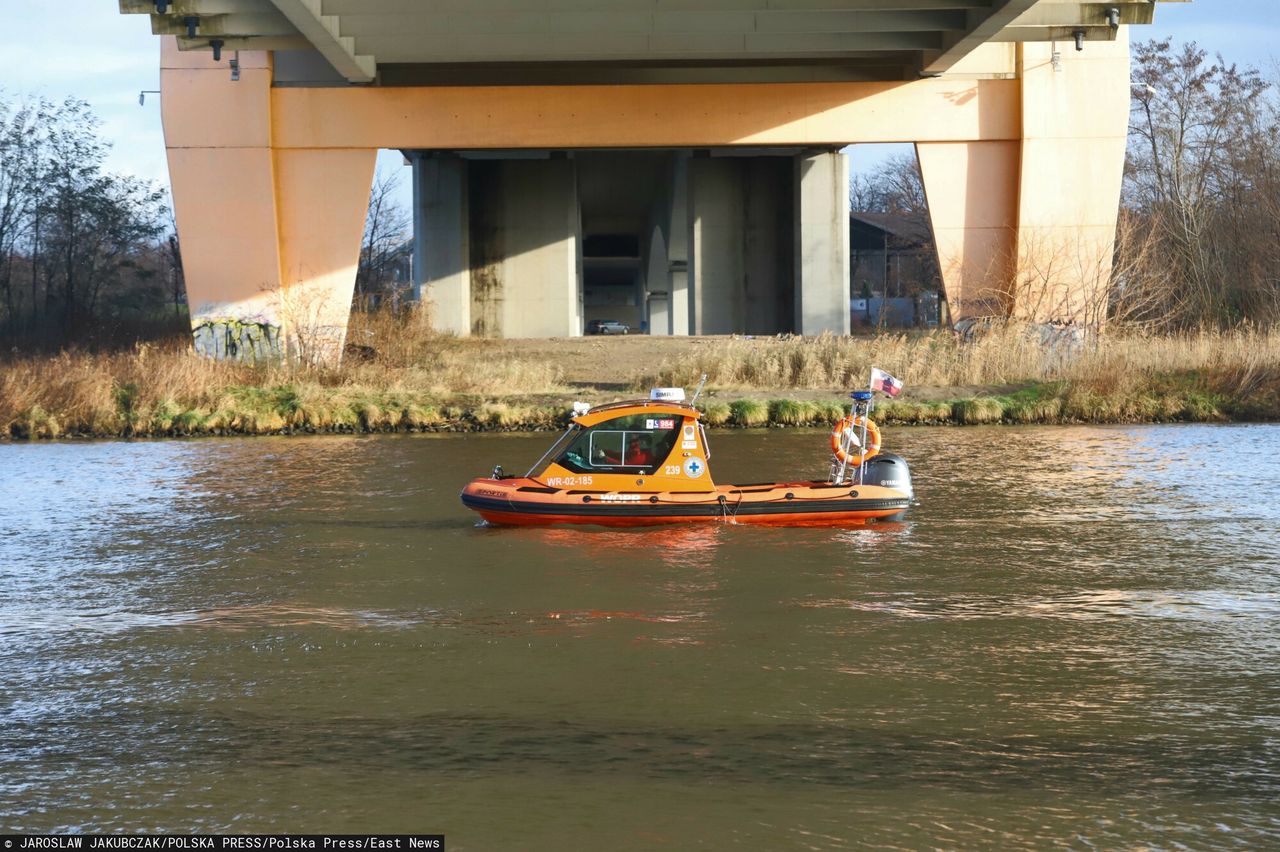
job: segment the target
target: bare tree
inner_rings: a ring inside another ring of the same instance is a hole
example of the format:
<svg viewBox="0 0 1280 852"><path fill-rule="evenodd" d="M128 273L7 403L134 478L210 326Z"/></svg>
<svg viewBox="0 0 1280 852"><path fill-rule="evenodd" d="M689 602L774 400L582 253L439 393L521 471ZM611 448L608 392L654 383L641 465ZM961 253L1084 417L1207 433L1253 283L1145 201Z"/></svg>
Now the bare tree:
<svg viewBox="0 0 1280 852"><path fill-rule="evenodd" d="M361 304L370 305L394 294L398 283L397 272L404 269L410 250L411 216L396 199L401 184L400 171L377 175L372 188L356 281L356 297Z"/></svg>
<svg viewBox="0 0 1280 852"><path fill-rule="evenodd" d="M167 210L162 192L149 183L103 170L109 145L98 136L98 122L86 103L72 97L56 105L45 99L11 102L0 95L0 330L10 334L20 332L67 341L74 330L97 322L107 312L131 311L142 316L153 315L156 269L153 261Z"/></svg>
<svg viewBox="0 0 1280 852"><path fill-rule="evenodd" d="M914 155L896 155L888 159L866 174L857 174L851 179L850 190L851 208L856 211L892 214L903 217L924 226L928 226L928 212L922 178L917 159Z"/></svg>
<svg viewBox="0 0 1280 852"><path fill-rule="evenodd" d="M16 285L14 278L19 244L30 224L30 216L36 202L37 185L34 180L33 149L29 142L37 117L31 104L21 104L15 109L0 99L0 287L3 291L5 316L11 321L18 312Z"/></svg>
<svg viewBox="0 0 1280 852"><path fill-rule="evenodd" d="M1133 274L1128 284L1147 294L1146 301L1163 292L1159 314L1167 325L1229 324L1248 319L1271 321L1277 318L1276 243L1280 221L1276 214L1277 169L1280 165L1274 92L1256 69L1241 69L1218 56L1213 63L1194 42L1177 48L1168 39L1135 44L1129 155L1126 169L1125 204L1129 214L1139 219L1158 243L1145 265L1124 264Z"/></svg>
<svg viewBox="0 0 1280 852"><path fill-rule="evenodd" d="M182 307L186 299L185 280L181 257L179 239L177 233L175 221L171 215L169 222L169 233L165 239L163 252L165 276L169 285L169 291L172 301L175 317L180 317L182 313Z"/></svg>

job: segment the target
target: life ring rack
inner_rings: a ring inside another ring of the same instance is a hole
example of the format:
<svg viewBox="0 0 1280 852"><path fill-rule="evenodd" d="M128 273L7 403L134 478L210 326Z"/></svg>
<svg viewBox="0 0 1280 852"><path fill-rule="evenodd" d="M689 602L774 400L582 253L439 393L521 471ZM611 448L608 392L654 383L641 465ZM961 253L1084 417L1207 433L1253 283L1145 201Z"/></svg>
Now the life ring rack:
<svg viewBox="0 0 1280 852"><path fill-rule="evenodd" d="M856 415L848 414L837 422L831 434L831 450L840 463L852 466L859 466L880 452L882 441L881 431L875 422L864 415ZM865 423L867 443L857 451L859 442L857 436Z"/></svg>

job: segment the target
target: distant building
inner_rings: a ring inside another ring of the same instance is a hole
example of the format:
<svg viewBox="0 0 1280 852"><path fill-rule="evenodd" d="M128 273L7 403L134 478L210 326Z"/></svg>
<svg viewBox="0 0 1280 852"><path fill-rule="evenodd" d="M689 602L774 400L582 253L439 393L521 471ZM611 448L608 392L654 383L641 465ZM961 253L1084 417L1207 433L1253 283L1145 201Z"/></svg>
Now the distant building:
<svg viewBox="0 0 1280 852"><path fill-rule="evenodd" d="M854 211L850 215L851 325L924 326L936 326L941 320L940 292L942 285L932 233L927 222L895 214Z"/></svg>
<svg viewBox="0 0 1280 852"><path fill-rule="evenodd" d="M412 301L413 278L412 273L413 241L409 239L380 246L371 254L367 245L362 251L357 272L355 305L367 310L373 310L385 307L395 308Z"/></svg>

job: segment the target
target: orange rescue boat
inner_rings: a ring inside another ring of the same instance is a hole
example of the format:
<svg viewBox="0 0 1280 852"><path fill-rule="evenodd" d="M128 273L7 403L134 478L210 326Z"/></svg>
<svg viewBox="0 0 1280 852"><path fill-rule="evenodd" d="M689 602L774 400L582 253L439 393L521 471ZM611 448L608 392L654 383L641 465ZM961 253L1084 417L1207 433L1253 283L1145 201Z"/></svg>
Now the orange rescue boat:
<svg viewBox="0 0 1280 852"><path fill-rule="evenodd" d="M826 481L773 482L744 485L715 485L710 470L711 453L699 411L685 401L682 389L655 389L649 398L588 408L577 403L570 427L525 476L505 475L499 465L490 477L472 480L461 493L462 502L492 525L584 524L623 527L695 522L724 522L802 526L828 526L902 519L913 499L909 470L903 458L880 451L880 432L869 418L872 392L855 391L852 411L833 429L831 474Z"/></svg>

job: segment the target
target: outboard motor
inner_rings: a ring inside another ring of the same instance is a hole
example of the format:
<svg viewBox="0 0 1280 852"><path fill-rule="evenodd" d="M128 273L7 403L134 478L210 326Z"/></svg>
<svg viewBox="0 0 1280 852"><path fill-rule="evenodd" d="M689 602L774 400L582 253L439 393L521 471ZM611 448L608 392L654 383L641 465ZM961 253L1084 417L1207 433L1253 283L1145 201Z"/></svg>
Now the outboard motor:
<svg viewBox="0 0 1280 852"><path fill-rule="evenodd" d="M914 494L908 466L903 458L895 454L883 452L866 461L863 467L861 484L886 487L905 492L909 497L914 498Z"/></svg>

